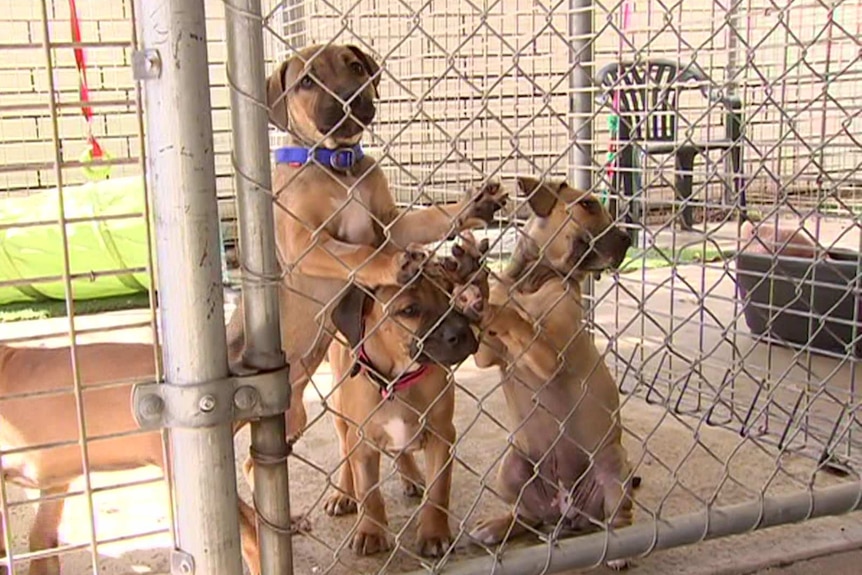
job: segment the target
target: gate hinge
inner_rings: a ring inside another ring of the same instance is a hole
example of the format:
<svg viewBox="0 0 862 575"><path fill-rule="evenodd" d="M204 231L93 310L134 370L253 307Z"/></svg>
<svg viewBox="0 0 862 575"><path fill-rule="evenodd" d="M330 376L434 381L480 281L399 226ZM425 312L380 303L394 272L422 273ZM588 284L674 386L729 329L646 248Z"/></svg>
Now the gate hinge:
<svg viewBox="0 0 862 575"><path fill-rule="evenodd" d="M133 414L139 426L143 429L174 428L194 428L209 427L233 421L251 420L283 413L289 408L290 396L289 367L285 366L276 370L245 375L235 375L227 378L187 385L150 382L133 385L132 402Z"/></svg>

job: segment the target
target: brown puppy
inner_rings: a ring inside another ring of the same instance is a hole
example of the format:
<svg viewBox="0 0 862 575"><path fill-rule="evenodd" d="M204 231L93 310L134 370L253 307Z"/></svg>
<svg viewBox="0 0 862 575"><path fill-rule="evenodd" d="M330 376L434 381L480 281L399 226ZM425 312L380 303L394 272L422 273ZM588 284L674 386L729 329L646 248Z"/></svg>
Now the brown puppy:
<svg viewBox="0 0 862 575"><path fill-rule="evenodd" d="M290 370L294 396L289 412L288 435L295 440L307 423L302 400L304 389L325 356L334 332L327 311L351 280L368 287L404 284L418 272L426 256L415 244L430 243L489 221L506 200L499 184L488 184L456 204L406 211L397 208L382 170L372 158L358 154L356 148L367 124L374 120L377 90L381 77L380 69L370 56L352 45L309 46L282 64L267 80L271 123L288 132L290 146L344 151L332 165L277 163L273 179L273 190L276 197L275 224L277 248L285 276L280 294L282 342ZM228 325L231 361L237 361L244 344L242 308L240 304Z"/></svg>
<svg viewBox="0 0 862 575"><path fill-rule="evenodd" d="M4 479L28 489L39 489L42 497L62 495L68 491L71 482L82 475L81 450L78 444L78 421L69 348L31 348L0 345L0 451L3 455L0 466ZM152 380L155 374L153 346L145 344L91 344L77 346L77 361L82 384L82 402L88 440L87 450L91 471L115 471L154 465L164 468L162 441L160 432L146 432L120 436L139 429L130 408L131 383ZM64 507L64 498L39 502L29 538L30 551L54 548L58 543L58 530ZM253 510L239 499L240 529L243 555L251 573L260 574L259 558ZM29 575L60 575L60 564L57 556L31 561ZM0 522L0 557L5 556L3 530ZM63 442L73 442L69 445L55 446ZM115 382L124 382L118 385L105 385Z"/></svg>
<svg viewBox="0 0 862 575"><path fill-rule="evenodd" d="M340 515L355 512L358 504L361 515L351 546L357 554L366 555L388 550L387 523L384 501L379 491L381 451L394 455L408 494L418 494L423 486L428 485L427 498L420 513L418 527L418 548L423 556L442 556L449 547L451 536L448 519L451 479L451 450L456 438L454 423L454 388L446 368L461 362L477 350L478 344L468 320L450 305L450 297L439 281L421 276L405 288L385 286L368 293L360 287L352 286L333 309L332 318L337 328L346 338L349 348L334 341L330 349L330 359L337 384L331 398L333 417L344 462L341 467L337 493L325 504L328 515ZM411 452L421 449L426 453L426 473L423 481Z"/></svg>
<svg viewBox="0 0 862 575"><path fill-rule="evenodd" d="M533 178L519 178L520 192L526 195L533 214L516 249L516 257L500 281L492 284L485 323L493 322L495 310L507 305L528 322L537 322L540 329L525 348L512 348L503 337L508 329L504 322L486 330L475 358L479 367L498 366L504 379L503 387L515 436L500 467L498 493L515 506L514 513L478 523L471 536L487 546L544 524L577 530L608 524L615 529L632 523L631 470L622 444L617 386L584 325L581 282L587 274L619 266L630 244L628 235L614 226L607 212L593 195L572 189L567 184L540 183ZM615 568L625 563L613 562Z"/></svg>

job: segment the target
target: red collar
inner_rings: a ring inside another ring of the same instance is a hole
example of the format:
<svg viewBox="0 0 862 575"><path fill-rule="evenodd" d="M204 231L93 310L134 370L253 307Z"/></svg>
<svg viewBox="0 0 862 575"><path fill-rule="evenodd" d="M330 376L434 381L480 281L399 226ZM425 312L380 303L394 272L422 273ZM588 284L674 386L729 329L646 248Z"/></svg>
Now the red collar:
<svg viewBox="0 0 862 575"><path fill-rule="evenodd" d="M361 371L379 387L381 395L384 399L392 399L395 393L407 389L420 381L430 370L430 365L423 364L415 370L404 373L392 382L390 377L384 376L373 364L367 354L363 343L359 347L356 361L351 371L351 376L355 376Z"/></svg>

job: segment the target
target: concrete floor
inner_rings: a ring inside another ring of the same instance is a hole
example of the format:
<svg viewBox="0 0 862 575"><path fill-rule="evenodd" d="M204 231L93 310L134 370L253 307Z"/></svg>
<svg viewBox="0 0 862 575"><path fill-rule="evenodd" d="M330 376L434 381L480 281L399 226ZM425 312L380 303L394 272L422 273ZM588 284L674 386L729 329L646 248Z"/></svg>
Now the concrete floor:
<svg viewBox="0 0 862 575"><path fill-rule="evenodd" d="M654 270L625 276L618 285L603 279L596 289L600 349L606 344L603 334L613 334L618 356L607 358L626 390L636 390L640 396L626 399L623 406L624 442L645 483L637 493L636 523L647 523L701 510L708 504L722 506L771 495L836 484L843 479L815 471L815 462L806 455L824 439L819 424L842 414L856 376L856 365L755 343L747 334L743 320L736 317L733 279L721 265ZM414 539L410 523L417 506L402 496L397 480L391 474L383 487L392 533L403 533L403 548L385 556L359 560L345 545L356 518L328 518L321 507L340 462L334 432L315 391L309 388L306 400L314 421L290 463L292 509L308 513L313 532L294 539L296 574L398 573L421 567L408 553ZM849 560L858 565L859 555L835 553L862 543L862 513L767 530L655 553L637 560L634 572L642 575L750 573L828 552L829 558L763 571L767 573L808 573L827 568L838 575ZM450 521L456 533L466 531L476 520L504 507L487 490L506 440L504 400L493 372L480 370L468 361L457 373L456 425L460 433ZM99 493L94 497L97 536L102 539L166 530L170 523L165 485L158 482ZM101 573L112 575L167 573L170 539L167 532L99 546ZM88 512L83 496L68 502L61 534L62 543L77 545L89 541ZM68 327L65 319L0 325L0 340L30 335L60 334ZM118 312L78 319L78 328L130 325L148 319L145 312ZM10 523L16 553L26 549L26 531L34 513L31 505L16 505ZM96 486L158 477L158 469L94 475ZM141 327L86 336L86 340L149 341L149 329ZM74 575L90 572L91 559L87 551L74 551L63 557L63 574ZM482 555L483 551L461 538L451 563ZM803 390L815 384L822 393L807 393L804 413L790 413ZM772 444L785 431L797 449L777 453ZM331 381L325 365L314 380L324 395ZM239 434L236 448L238 463L248 451L248 434ZM7 499L12 502L25 500L25 492L10 486ZM755 394L765 381L771 387L768 394ZM735 384L722 385L730 368ZM647 317L639 311L642 301L649 301ZM711 315L701 313L704 293ZM49 346L65 343L61 337L45 341ZM240 479L241 493L248 498L246 483ZM755 410L752 419L743 417L750 406ZM26 573L24 564L15 573Z"/></svg>

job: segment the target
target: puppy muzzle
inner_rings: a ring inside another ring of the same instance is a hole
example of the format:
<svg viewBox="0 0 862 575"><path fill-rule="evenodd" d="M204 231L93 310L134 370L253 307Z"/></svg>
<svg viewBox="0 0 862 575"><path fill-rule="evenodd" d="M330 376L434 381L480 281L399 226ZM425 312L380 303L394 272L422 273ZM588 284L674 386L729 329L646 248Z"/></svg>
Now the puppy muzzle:
<svg viewBox="0 0 862 575"><path fill-rule="evenodd" d="M436 363L444 365L454 365L464 360L478 350L478 342L466 317L455 311L450 311L444 320L440 322L429 332L411 345L411 353L421 363Z"/></svg>

